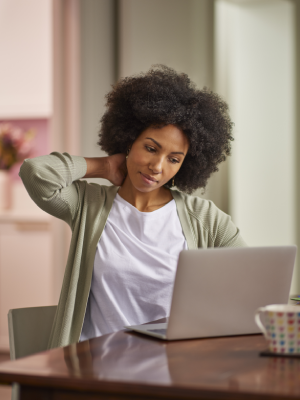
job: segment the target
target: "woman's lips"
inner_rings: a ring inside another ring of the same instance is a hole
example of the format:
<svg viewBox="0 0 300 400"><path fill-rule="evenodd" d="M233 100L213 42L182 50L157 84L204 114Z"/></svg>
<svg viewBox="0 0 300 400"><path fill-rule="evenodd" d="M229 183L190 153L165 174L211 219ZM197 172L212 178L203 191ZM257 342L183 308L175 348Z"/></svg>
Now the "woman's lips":
<svg viewBox="0 0 300 400"><path fill-rule="evenodd" d="M158 181L154 179L154 178L148 175L141 173L141 176L144 182L148 184L154 184L158 182Z"/></svg>

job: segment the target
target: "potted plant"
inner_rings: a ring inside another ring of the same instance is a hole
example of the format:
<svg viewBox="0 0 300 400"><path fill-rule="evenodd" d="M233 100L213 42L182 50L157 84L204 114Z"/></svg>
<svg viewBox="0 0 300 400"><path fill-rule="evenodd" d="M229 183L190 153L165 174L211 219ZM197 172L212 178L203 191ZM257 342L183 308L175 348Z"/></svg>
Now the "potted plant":
<svg viewBox="0 0 300 400"><path fill-rule="evenodd" d="M25 131L20 128L9 123L0 123L0 210L7 209L10 207L11 201L11 188L9 172L12 167L17 163L22 162L25 158L29 156L32 150L33 140L35 134L33 130L29 130Z"/></svg>

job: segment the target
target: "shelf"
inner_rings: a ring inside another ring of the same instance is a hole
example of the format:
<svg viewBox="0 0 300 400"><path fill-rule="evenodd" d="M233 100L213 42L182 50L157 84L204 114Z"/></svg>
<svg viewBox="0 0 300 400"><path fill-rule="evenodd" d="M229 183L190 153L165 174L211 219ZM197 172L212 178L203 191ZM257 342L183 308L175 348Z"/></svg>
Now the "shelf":
<svg viewBox="0 0 300 400"><path fill-rule="evenodd" d="M7 211L0 211L0 223L3 222L8 222L29 223L33 223L50 224L52 220L53 217L49 215L42 211L30 212L23 212L19 210L9 210Z"/></svg>

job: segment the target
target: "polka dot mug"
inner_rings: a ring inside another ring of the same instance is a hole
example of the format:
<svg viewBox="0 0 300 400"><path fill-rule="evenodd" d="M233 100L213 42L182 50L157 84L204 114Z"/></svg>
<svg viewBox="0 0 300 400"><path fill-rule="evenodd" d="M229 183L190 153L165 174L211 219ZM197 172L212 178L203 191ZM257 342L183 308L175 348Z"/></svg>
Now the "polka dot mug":
<svg viewBox="0 0 300 400"><path fill-rule="evenodd" d="M278 305L274 304L259 308L256 312L255 319L256 323L264 335L267 341L271 352L276 353L293 354L300 353L300 307L293 305ZM263 315L263 322L262 324L261 317Z"/></svg>

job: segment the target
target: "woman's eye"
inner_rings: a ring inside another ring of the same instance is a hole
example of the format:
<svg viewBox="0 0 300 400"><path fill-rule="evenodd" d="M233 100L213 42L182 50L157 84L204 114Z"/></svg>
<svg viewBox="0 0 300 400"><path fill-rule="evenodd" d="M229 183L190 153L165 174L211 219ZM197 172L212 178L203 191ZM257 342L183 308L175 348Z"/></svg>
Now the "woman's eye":
<svg viewBox="0 0 300 400"><path fill-rule="evenodd" d="M176 159L172 159L174 158L170 159L171 163L173 163L174 164L180 162Z"/></svg>
<svg viewBox="0 0 300 400"><path fill-rule="evenodd" d="M155 152L155 149L148 146L145 146L148 151L151 152Z"/></svg>

